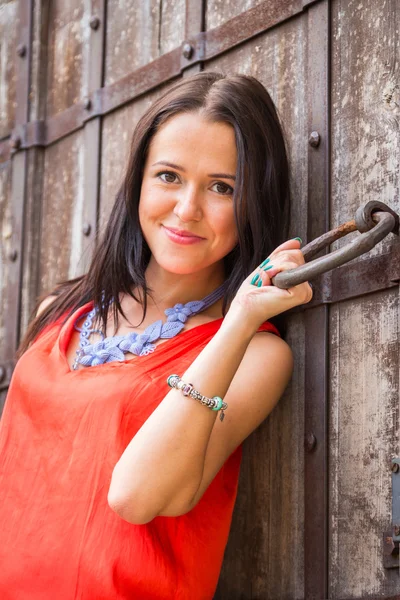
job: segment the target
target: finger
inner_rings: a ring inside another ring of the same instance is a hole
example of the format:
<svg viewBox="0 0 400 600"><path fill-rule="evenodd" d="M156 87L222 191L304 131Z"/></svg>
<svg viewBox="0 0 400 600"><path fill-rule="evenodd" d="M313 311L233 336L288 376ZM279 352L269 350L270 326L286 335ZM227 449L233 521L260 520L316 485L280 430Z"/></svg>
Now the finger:
<svg viewBox="0 0 400 600"><path fill-rule="evenodd" d="M295 238L294 238L284 242L278 246L274 249L270 256L274 256L276 253L286 249L298 249L300 248L302 243L299 239Z"/></svg>
<svg viewBox="0 0 400 600"><path fill-rule="evenodd" d="M260 279L260 270L267 271L272 269L271 261L274 256L279 252L283 250L298 250L301 243L299 239L294 238L284 242L280 245L259 265L256 268L246 279L245 282L256 286ZM280 271L279 270L275 272L275 274Z"/></svg>

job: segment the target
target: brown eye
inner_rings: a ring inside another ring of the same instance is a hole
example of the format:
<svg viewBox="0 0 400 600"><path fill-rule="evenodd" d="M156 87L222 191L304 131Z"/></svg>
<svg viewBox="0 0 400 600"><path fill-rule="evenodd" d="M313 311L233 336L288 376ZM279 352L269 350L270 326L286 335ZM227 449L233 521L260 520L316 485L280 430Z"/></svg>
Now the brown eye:
<svg viewBox="0 0 400 600"><path fill-rule="evenodd" d="M218 193L222 195L229 195L233 194L233 188L230 186L222 182L217 182L214 187L218 189L216 189L217 193Z"/></svg>
<svg viewBox="0 0 400 600"><path fill-rule="evenodd" d="M174 173L170 172L162 172L157 174L157 177L160 177L162 181L166 182L167 183L175 183L175 180L177 176Z"/></svg>

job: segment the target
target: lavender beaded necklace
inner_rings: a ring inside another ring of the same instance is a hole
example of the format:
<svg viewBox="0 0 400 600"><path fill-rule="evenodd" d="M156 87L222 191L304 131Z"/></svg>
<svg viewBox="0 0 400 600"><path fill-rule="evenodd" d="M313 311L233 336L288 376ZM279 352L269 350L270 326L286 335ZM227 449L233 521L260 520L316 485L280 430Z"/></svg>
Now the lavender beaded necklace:
<svg viewBox="0 0 400 600"><path fill-rule="evenodd" d="M97 313L96 307L86 314L86 318L81 329L75 323L74 328L80 332L80 340L72 370L77 370L79 364L86 366L93 366L114 361L124 361L124 354L128 352L140 356L144 356L155 351L156 346L152 343L160 338L169 339L175 337L185 326L187 319L203 311L216 302L223 296L227 286L226 280L222 285L200 301L192 301L185 304L178 303L164 311L167 317L167 323L159 320L148 326L142 334L132 333L120 336L105 337L102 331L92 328L92 322ZM94 332L101 334L102 339L92 344L88 341L90 336Z"/></svg>

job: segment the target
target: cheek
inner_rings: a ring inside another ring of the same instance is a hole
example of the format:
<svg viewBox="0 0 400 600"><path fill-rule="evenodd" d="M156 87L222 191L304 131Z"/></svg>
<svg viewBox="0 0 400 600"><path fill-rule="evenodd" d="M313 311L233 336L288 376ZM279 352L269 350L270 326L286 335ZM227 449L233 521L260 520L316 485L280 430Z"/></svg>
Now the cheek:
<svg viewBox="0 0 400 600"><path fill-rule="evenodd" d="M214 214L212 217L213 227L215 232L219 235L225 240L227 245L235 244L238 238L237 234L236 225L234 217L233 209L220 214Z"/></svg>
<svg viewBox="0 0 400 600"><path fill-rule="evenodd" d="M168 199L166 194L160 193L160 191L149 186L142 186L139 204L139 218L142 225L142 221L147 220L154 220L160 218L168 209Z"/></svg>

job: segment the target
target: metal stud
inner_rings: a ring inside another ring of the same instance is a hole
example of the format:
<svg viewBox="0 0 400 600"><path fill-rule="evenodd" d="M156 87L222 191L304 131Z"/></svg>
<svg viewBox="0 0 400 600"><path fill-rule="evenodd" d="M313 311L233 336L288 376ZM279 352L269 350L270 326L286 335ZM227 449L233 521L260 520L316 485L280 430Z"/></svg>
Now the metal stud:
<svg viewBox="0 0 400 600"><path fill-rule="evenodd" d="M24 57L25 57L27 49L26 45L24 44L19 44L16 49L17 53L21 58Z"/></svg>
<svg viewBox="0 0 400 600"><path fill-rule="evenodd" d="M89 23L91 28L94 30L96 30L98 29L100 24L100 20L99 17L95 16L92 16Z"/></svg>
<svg viewBox="0 0 400 600"><path fill-rule="evenodd" d="M17 260L18 254L17 250L14 249L9 252L8 257L11 262L15 262Z"/></svg>
<svg viewBox="0 0 400 600"><path fill-rule="evenodd" d="M91 225L89 223L85 223L82 229L82 231L85 236L89 236L91 232Z"/></svg>
<svg viewBox="0 0 400 600"><path fill-rule="evenodd" d="M320 143L320 134L316 131L312 131L309 137L309 142L310 146L314 147L318 147Z"/></svg>
<svg viewBox="0 0 400 600"><path fill-rule="evenodd" d="M306 451L310 453L314 451L316 447L317 441L316 436L311 432L306 435L304 443Z"/></svg>
<svg viewBox="0 0 400 600"><path fill-rule="evenodd" d="M92 104L91 99L89 97L85 97L83 100L83 105L85 110L90 110L92 106Z"/></svg>
<svg viewBox="0 0 400 600"><path fill-rule="evenodd" d="M188 43L184 43L182 51L183 55L186 59L190 59L192 57L194 49L192 45Z"/></svg>
<svg viewBox="0 0 400 600"><path fill-rule="evenodd" d="M20 136L12 136L10 142L10 146L12 151L15 151L20 148L22 141Z"/></svg>

